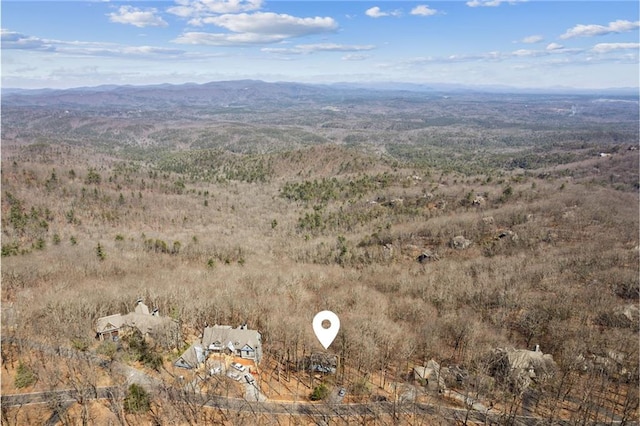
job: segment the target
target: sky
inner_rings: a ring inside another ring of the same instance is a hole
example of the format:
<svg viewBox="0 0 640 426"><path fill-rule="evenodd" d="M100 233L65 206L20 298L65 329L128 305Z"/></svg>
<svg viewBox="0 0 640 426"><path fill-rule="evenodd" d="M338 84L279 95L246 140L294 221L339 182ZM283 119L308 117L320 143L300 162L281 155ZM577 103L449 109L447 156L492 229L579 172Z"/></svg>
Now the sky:
<svg viewBox="0 0 640 426"><path fill-rule="evenodd" d="M282 1L254 0L88 1L46 1L2 0L1 7L1 83L4 88L64 88L110 84L204 83L211 81L250 79L312 83L351 82L403 82L423 84L501 85L522 88L552 88L561 87L595 89L639 86L639 1L613 1L492 0L428 1Z"/></svg>

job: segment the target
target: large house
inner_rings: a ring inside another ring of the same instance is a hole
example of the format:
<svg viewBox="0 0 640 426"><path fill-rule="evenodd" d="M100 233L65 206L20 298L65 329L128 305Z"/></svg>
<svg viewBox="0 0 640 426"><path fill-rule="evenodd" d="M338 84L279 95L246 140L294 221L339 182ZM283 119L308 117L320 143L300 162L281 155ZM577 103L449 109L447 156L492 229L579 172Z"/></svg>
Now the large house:
<svg viewBox="0 0 640 426"><path fill-rule="evenodd" d="M204 328L201 340L195 343L182 354L175 363L176 366L187 368L194 368L205 359L208 354L213 353L222 353L231 355L253 361L257 366L262 359L262 345L260 333L256 330L249 330L246 325L235 328L228 326L222 326L217 325Z"/></svg>
<svg viewBox="0 0 640 426"><path fill-rule="evenodd" d="M166 340L170 347L179 341L179 327L178 323L168 317L160 316L157 309L150 311L147 305L145 305L141 299L138 299L133 312L123 315L119 313L99 318L96 323L96 337L102 340L116 340L124 328L134 328L140 331L144 337L162 338Z"/></svg>
<svg viewBox="0 0 640 426"><path fill-rule="evenodd" d="M227 350L236 356L246 359L252 360L257 364L260 362L262 355L261 334L257 331L248 329L246 325L241 326L235 329L230 326L216 326L210 327L206 327L203 332L202 343L203 347L212 352L216 352L220 353Z"/></svg>

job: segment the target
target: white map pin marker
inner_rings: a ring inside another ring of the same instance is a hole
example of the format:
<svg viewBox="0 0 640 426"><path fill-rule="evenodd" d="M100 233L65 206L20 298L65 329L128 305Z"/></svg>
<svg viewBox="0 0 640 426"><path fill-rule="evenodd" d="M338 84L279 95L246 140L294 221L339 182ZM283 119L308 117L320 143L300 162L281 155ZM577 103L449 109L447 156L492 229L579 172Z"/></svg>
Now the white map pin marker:
<svg viewBox="0 0 640 426"><path fill-rule="evenodd" d="M331 311L325 310L316 314L313 320L313 327L315 334L322 346L326 349L331 345L338 333L340 326L340 321L337 315ZM325 320L330 323L330 328L324 328L322 324Z"/></svg>

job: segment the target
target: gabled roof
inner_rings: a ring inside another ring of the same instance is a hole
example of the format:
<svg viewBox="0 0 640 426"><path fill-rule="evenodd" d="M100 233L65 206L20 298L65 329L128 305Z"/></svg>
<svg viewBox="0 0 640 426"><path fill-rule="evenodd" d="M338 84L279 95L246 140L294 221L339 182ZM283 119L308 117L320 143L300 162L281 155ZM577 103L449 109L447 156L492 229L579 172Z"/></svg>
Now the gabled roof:
<svg viewBox="0 0 640 426"><path fill-rule="evenodd" d="M141 301L137 303L135 307L134 312L138 314L150 315L149 307Z"/></svg>
<svg viewBox="0 0 640 426"><path fill-rule="evenodd" d="M230 341L235 350L241 350L243 347L248 346L255 350L261 345L261 336L259 332L254 330L239 328L234 329L229 326L217 326L207 327L203 331L202 343L205 348L209 348L210 345L218 341L225 349Z"/></svg>
<svg viewBox="0 0 640 426"><path fill-rule="evenodd" d="M198 365L197 355L196 353L195 346L198 345L197 343L195 343L189 347L174 363L176 365L181 367L190 368L196 368Z"/></svg>
<svg viewBox="0 0 640 426"><path fill-rule="evenodd" d="M171 318L167 317L161 317L142 313L132 312L123 316L123 325L126 325L137 328L139 330L143 333L153 333L153 331L165 324L171 323L172 322Z"/></svg>
<svg viewBox="0 0 640 426"><path fill-rule="evenodd" d="M108 316L102 317L97 320L96 329L98 333L102 333L118 329L122 327L125 322L124 318L120 313Z"/></svg>
<svg viewBox="0 0 640 426"><path fill-rule="evenodd" d="M170 317L155 315L149 312L148 306L139 301L133 311L125 315L116 314L99 318L96 323L96 329L97 333L103 333L117 330L125 326L135 327L144 334L148 333L152 334L164 325L169 324L173 321Z"/></svg>

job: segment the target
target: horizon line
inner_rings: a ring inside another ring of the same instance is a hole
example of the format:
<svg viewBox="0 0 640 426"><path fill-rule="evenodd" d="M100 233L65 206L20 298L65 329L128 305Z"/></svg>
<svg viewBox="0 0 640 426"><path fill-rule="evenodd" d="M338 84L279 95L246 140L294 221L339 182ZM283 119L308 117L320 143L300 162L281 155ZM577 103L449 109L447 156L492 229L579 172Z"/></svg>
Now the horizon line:
<svg viewBox="0 0 640 426"><path fill-rule="evenodd" d="M33 91L42 90L61 91L68 90L91 89L106 87L149 87L166 85L171 86L196 85L204 85L212 83L223 83L228 82L251 81L269 84L298 84L312 86L348 85L370 87L389 85L402 85L428 88L432 85L434 90L438 90L438 85L443 89L462 89L490 91L494 90L501 91L509 90L518 91L530 91L577 92L637 91L640 95L640 86L618 86L597 88L589 87L561 86L543 86L539 87L492 84L480 84L433 82L413 82L393 80L381 80L360 82L352 81L313 82L290 80L268 80L247 77L231 79L213 80L202 82L189 81L174 83L167 82L142 84L132 83L109 83L63 87L42 86L38 87L6 87L2 85L1 89L3 92L7 90Z"/></svg>

